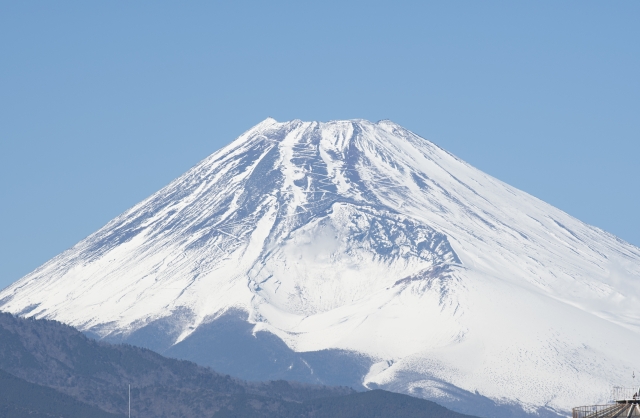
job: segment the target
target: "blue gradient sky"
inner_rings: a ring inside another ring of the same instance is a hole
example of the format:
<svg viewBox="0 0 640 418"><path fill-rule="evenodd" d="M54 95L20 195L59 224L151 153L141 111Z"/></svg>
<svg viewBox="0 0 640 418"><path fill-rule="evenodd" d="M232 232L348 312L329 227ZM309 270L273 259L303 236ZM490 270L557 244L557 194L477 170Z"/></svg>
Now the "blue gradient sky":
<svg viewBox="0 0 640 418"><path fill-rule="evenodd" d="M640 245L640 163L640 2L542 1L521 2L463 1L431 2L326 1L318 2L183 2L145 1L127 2L3 1L0 10L0 287L6 286L91 233L269 115L279 120L390 119L429 139L477 167L635 245Z"/></svg>

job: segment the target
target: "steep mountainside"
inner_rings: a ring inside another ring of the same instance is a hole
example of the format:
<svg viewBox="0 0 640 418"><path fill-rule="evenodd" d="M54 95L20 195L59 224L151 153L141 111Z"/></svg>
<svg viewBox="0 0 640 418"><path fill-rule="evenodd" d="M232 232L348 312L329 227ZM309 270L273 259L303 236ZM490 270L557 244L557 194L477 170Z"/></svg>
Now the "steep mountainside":
<svg viewBox="0 0 640 418"><path fill-rule="evenodd" d="M133 342L180 357L239 370L251 353L259 353L259 365L243 372L245 378L282 377L333 384L358 382L369 388L380 387L432 399L463 412L482 404L486 416L513 416L515 412L551 414L600 399L612 384L622 384L635 364L635 354L640 348L638 301L640 294L640 250L472 167L428 141L389 121L279 122L267 119L86 239L0 293L0 309L23 315L57 319L107 339ZM231 345L218 344L220 335L230 336ZM337 360L346 367L330 368Z"/></svg>

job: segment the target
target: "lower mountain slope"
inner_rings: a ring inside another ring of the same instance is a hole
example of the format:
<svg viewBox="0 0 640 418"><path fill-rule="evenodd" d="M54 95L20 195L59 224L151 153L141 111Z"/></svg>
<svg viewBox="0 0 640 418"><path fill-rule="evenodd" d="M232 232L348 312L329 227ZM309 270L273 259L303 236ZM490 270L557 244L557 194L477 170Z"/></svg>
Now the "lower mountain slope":
<svg viewBox="0 0 640 418"><path fill-rule="evenodd" d="M128 403L128 385L131 384L132 414L135 418L158 417L232 417L295 418L353 417L462 418L466 416L448 410L429 401L378 390L363 394L346 387L329 387L282 381L261 382L245 382L192 363L163 357L149 350L128 345L113 345L93 340L71 327L54 321L19 318L7 313L0 313L0 412L6 418L85 417L107 418L126 415Z"/></svg>
<svg viewBox="0 0 640 418"><path fill-rule="evenodd" d="M7 418L124 418L124 415L108 413L96 407L85 404L68 395L63 394L51 388L34 384L18 378L0 369L0 417Z"/></svg>
<svg viewBox="0 0 640 418"><path fill-rule="evenodd" d="M454 412L432 402L426 402L422 399L380 390L371 391L344 396L309 400L285 409L279 410L275 416L279 418L296 418L306 416L316 418L467 418L473 417ZM251 403L241 397L237 397L228 408L216 414L215 418L261 418L274 417L271 411L257 410L252 407Z"/></svg>

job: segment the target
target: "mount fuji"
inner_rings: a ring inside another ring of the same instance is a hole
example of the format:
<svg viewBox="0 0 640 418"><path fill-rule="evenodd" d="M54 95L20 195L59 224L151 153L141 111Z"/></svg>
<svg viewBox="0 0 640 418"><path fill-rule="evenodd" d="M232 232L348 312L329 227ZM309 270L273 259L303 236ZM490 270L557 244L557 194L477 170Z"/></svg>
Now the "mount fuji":
<svg viewBox="0 0 640 418"><path fill-rule="evenodd" d="M433 400L457 411L488 417L566 415L571 407L605 401L612 384L630 384L640 347L640 249L484 173L428 141L390 121L279 122L268 118L93 234L0 292L0 310L64 322L96 337L142 345L174 357L189 359L247 379L287 379L328 384L347 384L362 389L381 388Z"/></svg>

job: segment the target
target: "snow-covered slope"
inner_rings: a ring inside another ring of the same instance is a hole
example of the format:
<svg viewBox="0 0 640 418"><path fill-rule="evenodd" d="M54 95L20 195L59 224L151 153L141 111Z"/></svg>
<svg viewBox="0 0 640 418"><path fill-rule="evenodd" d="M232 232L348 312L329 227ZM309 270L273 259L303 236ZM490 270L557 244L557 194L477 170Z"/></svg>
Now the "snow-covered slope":
<svg viewBox="0 0 640 418"><path fill-rule="evenodd" d="M573 406L602 400L611 384L626 384L640 351L640 250L476 169L428 141L389 121L278 122L267 119L86 239L1 292L0 309L24 315L56 319L102 336L127 335L163 318L172 317L171 343L179 343L229 310L246 311L254 332L269 331L298 353L334 349L364 354L373 364L361 378L366 387L376 386L443 401L455 398L452 387L505 404L517 404L526 411L566 411Z"/></svg>

